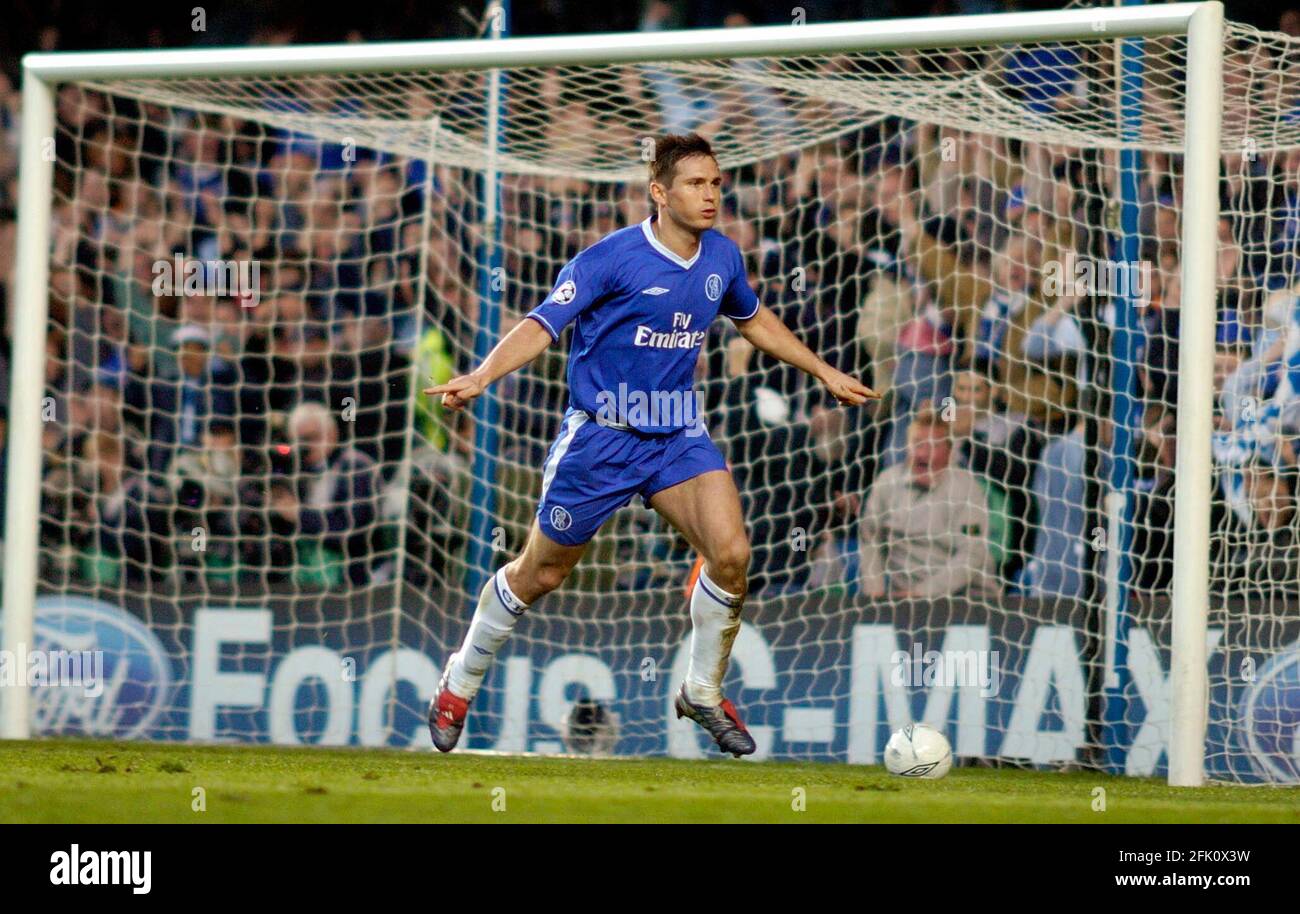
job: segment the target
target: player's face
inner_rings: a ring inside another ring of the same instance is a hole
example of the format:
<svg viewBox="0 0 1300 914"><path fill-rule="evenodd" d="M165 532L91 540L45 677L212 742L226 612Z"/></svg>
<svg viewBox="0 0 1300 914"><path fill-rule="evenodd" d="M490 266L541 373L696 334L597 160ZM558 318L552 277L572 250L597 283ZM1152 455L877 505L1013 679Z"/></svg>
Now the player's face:
<svg viewBox="0 0 1300 914"><path fill-rule="evenodd" d="M656 201L676 223L692 231L701 232L713 226L716 220L720 203L721 189L721 176L716 161L709 155L692 155L678 162L671 186L664 188L660 185L654 185L659 190L654 195Z"/></svg>

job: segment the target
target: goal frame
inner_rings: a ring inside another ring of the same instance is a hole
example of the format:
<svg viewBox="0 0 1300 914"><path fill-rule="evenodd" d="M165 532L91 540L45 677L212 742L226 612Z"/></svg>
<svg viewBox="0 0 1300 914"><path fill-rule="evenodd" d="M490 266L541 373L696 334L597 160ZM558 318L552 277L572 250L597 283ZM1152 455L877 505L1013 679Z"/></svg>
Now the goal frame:
<svg viewBox="0 0 1300 914"><path fill-rule="evenodd" d="M1168 783L1173 786L1203 785L1209 695L1207 661L1209 522L1213 385L1214 327L1224 19L1222 2L1210 1L1147 7L1124 7L666 32L361 44L184 50L34 53L23 57L16 276L12 334L12 365L1 647L9 658L22 656L33 640L37 581L42 412L54 166L55 94L60 84L88 79L256 76L427 71L573 65L967 47L1023 42L1168 37L1186 37L1187 57L1181 275L1183 292L1179 347L1177 471L1172 607L1171 724ZM29 738L29 690L17 686L0 690L0 738Z"/></svg>

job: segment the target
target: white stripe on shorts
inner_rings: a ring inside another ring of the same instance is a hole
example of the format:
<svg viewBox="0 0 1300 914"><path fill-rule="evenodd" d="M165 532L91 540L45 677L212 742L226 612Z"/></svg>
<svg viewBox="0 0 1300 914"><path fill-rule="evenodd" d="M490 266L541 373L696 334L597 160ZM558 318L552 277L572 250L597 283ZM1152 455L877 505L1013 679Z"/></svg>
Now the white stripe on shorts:
<svg viewBox="0 0 1300 914"><path fill-rule="evenodd" d="M541 497L541 501L545 500L548 491L560 462L567 452L579 429L585 424L589 417L585 412L578 410L573 410L566 416L564 428L550 456L545 465Z"/></svg>

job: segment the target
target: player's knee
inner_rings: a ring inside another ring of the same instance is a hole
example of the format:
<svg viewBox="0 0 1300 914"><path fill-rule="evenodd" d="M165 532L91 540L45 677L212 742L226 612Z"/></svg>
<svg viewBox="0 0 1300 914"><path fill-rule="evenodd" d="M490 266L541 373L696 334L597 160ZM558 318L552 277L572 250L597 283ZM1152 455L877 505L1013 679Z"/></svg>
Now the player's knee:
<svg viewBox="0 0 1300 914"><path fill-rule="evenodd" d="M535 570L533 576L533 582L540 591L539 596L550 592L560 587L567 577L571 569L567 566L556 564L541 564Z"/></svg>
<svg viewBox="0 0 1300 914"><path fill-rule="evenodd" d="M748 542L742 539L738 539L725 544L716 551L710 566L713 572L722 579L716 582L732 592L742 592L745 588L751 556L751 550Z"/></svg>

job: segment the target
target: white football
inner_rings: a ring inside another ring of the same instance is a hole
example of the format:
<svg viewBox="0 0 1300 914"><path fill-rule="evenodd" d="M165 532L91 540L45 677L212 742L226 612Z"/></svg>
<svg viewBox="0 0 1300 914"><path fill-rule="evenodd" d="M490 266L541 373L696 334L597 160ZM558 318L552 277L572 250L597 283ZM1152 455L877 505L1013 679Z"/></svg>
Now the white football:
<svg viewBox="0 0 1300 914"><path fill-rule="evenodd" d="M893 733L886 746L884 754L885 766L890 773L905 777L931 779L943 778L951 768L952 760L951 747L946 737L936 729L924 724L911 724Z"/></svg>

